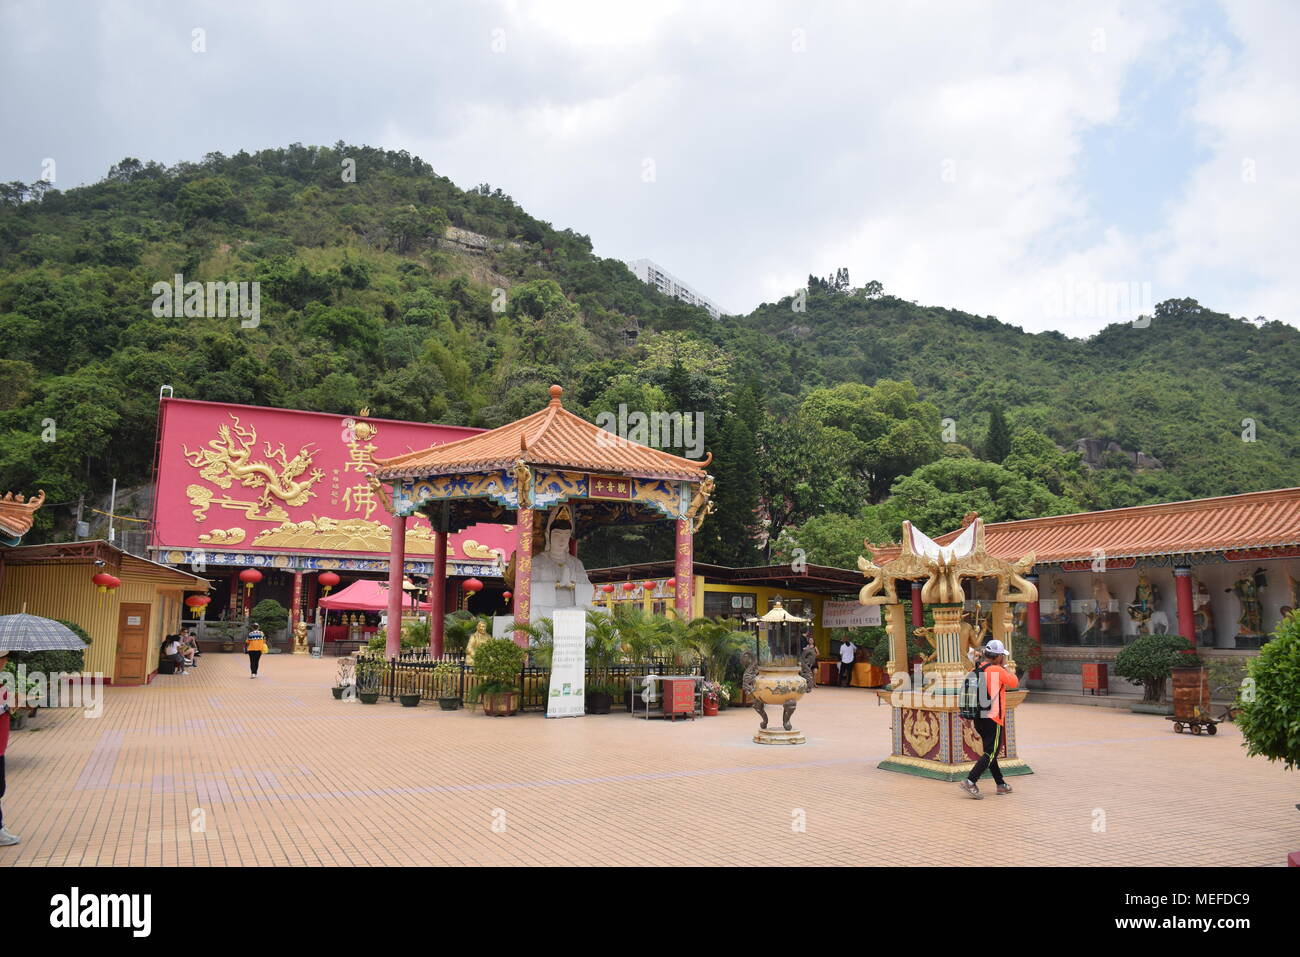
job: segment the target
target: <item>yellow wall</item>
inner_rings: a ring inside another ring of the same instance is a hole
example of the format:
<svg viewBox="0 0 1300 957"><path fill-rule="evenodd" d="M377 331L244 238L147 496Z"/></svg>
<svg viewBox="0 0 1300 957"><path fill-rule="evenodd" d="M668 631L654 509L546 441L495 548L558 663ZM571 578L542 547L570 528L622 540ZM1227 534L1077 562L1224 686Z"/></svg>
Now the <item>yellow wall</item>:
<svg viewBox="0 0 1300 957"><path fill-rule="evenodd" d="M821 655L829 657L829 633L821 624L824 596L785 588L775 588L749 584L734 585L705 582L703 576L696 575L692 613L695 618L704 615L704 594L706 590L710 592L755 594L757 607L752 612L759 617L768 610L768 602L775 597L803 599L812 603L814 621L813 634L815 643ZM649 611L649 601L634 592L633 597L624 598L620 588L611 596L615 603L634 602ZM606 595L597 591L597 604L606 604ZM671 609L671 597L667 600Z"/></svg>
<svg viewBox="0 0 1300 957"><path fill-rule="evenodd" d="M179 585L161 584L126 568L118 576L123 584L113 592L101 593L90 582L93 566L52 564L5 565L0 583L0 614L26 613L42 617L71 621L87 632L93 642L86 652L86 671L100 673L110 680L114 677L119 609L122 602L150 603L151 637L147 650L147 675L156 671L163 636L179 629L183 590Z"/></svg>

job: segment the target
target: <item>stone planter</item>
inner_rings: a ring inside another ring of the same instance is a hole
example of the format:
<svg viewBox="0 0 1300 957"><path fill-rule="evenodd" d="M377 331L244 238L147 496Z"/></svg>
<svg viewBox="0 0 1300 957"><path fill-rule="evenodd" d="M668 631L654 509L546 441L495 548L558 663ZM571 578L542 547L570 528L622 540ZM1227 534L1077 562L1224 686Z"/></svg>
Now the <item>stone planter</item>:
<svg viewBox="0 0 1300 957"><path fill-rule="evenodd" d="M613 700L613 696L609 694L600 692L586 693L584 702L586 714L609 714L612 708Z"/></svg>
<svg viewBox="0 0 1300 957"><path fill-rule="evenodd" d="M399 694L399 701L403 707L417 707L420 703L420 696L417 692L410 694Z"/></svg>
<svg viewBox="0 0 1300 957"><path fill-rule="evenodd" d="M379 697L379 692L359 692L358 696L362 704L372 705L376 703Z"/></svg>
<svg viewBox="0 0 1300 957"><path fill-rule="evenodd" d="M458 697L450 697L448 698L438 698L438 703L441 709L445 711L454 711L459 709L463 700Z"/></svg>
<svg viewBox="0 0 1300 957"><path fill-rule="evenodd" d="M346 690L346 686L336 686L331 688L333 696L336 700L342 699L344 691Z"/></svg>

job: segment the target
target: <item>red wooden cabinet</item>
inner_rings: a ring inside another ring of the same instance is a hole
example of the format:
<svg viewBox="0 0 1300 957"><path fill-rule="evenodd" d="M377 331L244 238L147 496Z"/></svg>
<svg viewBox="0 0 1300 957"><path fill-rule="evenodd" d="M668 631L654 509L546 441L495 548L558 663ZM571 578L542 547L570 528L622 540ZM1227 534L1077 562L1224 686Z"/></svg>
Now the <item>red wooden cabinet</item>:
<svg viewBox="0 0 1300 957"><path fill-rule="evenodd" d="M694 718L695 706L695 678L663 678L662 682L663 692L663 712L665 716L674 718L678 715L688 715Z"/></svg>
<svg viewBox="0 0 1300 957"><path fill-rule="evenodd" d="M1108 663L1101 662L1099 663L1082 663L1082 687L1084 691L1090 691L1094 694L1102 692L1108 693Z"/></svg>

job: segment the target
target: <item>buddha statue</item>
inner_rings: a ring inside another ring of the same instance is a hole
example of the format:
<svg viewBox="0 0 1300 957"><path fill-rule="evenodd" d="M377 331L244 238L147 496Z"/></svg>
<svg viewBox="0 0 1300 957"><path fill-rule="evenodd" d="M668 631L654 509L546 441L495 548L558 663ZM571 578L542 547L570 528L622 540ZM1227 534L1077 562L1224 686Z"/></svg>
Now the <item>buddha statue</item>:
<svg viewBox="0 0 1300 957"><path fill-rule="evenodd" d="M465 664L472 666L474 661L474 656L477 649L486 641L490 640L492 637L486 630L485 622L480 618L477 623L477 627L468 640L465 653Z"/></svg>
<svg viewBox="0 0 1300 957"><path fill-rule="evenodd" d="M567 506L561 506L547 521L545 547L533 555L531 577L530 622L552 617L556 608L595 610L595 590L582 562L568 551L573 531L573 521Z"/></svg>

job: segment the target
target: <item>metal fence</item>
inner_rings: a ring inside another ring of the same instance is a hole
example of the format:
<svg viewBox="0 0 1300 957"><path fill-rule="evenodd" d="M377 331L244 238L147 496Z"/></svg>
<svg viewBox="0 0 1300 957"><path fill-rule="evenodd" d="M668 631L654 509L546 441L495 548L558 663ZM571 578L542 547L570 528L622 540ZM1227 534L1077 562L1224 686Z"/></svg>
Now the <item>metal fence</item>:
<svg viewBox="0 0 1300 957"><path fill-rule="evenodd" d="M403 694L418 694L423 701L456 697L468 702L475 699L479 679L471 665L466 664L463 655L446 654L435 658L426 651L386 659L358 654L354 670L343 664L339 682L346 685L355 681L357 689L375 691L392 701ZM616 685L619 689L614 695L614 706L626 708L627 693L632 690L632 679L646 674L673 675L697 675L699 669L663 659L653 659L639 664L620 664L607 669L586 669L585 680L589 686L594 681ZM526 665L520 671L521 711L545 711L551 669ZM452 665L439 672L439 665Z"/></svg>

